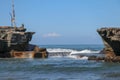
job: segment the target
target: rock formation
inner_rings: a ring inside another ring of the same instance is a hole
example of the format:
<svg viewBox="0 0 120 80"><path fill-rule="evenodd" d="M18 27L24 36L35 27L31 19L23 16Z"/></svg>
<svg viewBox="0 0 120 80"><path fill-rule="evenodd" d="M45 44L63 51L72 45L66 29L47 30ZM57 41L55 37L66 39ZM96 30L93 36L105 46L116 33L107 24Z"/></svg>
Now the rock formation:
<svg viewBox="0 0 120 80"><path fill-rule="evenodd" d="M102 29L98 29L97 31L101 37L103 41L105 47L102 52L106 54L106 58L107 57L111 58L110 57L112 58L118 56L120 56L120 28L100 28Z"/></svg>
<svg viewBox="0 0 120 80"><path fill-rule="evenodd" d="M31 42L32 36L35 32L26 32L26 28L22 27L24 26L20 27L16 27L16 28L9 26L0 26L0 57L3 58L8 57L23 58L44 58L48 57L48 53L46 49L44 48L39 48L38 46L31 44L29 44L30 40Z"/></svg>

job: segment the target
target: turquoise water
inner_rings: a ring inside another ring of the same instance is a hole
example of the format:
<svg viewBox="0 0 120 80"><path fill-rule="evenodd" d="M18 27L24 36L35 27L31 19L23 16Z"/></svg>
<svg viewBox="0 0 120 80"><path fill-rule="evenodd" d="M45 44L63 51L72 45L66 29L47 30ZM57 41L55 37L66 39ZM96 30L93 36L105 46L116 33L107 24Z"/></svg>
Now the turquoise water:
<svg viewBox="0 0 120 80"><path fill-rule="evenodd" d="M11 58L5 59L0 59L0 80L119 80L120 78L120 71L119 69L120 63L110 63L99 61L100 62L92 61L88 61L87 59L75 58L69 56L69 55L64 56L54 55L53 56L49 56L49 58L47 59L15 59ZM48 51L51 51L48 49L53 49L53 51L57 50L61 50L61 52L65 51L66 50L70 51L75 50L79 52L84 50L91 50L87 52L93 53L91 52L96 51L97 51L103 48L103 46L99 45L90 45L85 47L85 45L80 45L75 47L75 45L70 47L70 45L65 47L66 46L57 45L57 47L53 45L52 44L52 48L51 45L46 45L41 47L47 47ZM85 51L83 52L87 53ZM99 53L94 53L97 54ZM52 50L51 53L52 54Z"/></svg>

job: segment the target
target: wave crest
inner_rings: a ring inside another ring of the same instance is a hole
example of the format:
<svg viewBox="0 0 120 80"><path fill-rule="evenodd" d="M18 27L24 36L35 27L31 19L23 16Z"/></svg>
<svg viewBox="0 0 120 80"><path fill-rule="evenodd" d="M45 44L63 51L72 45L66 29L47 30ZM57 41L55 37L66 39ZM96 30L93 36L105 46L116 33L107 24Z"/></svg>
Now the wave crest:
<svg viewBox="0 0 120 80"><path fill-rule="evenodd" d="M86 50L77 51L73 51L72 50L71 55L73 54L77 54L86 53L99 53L101 51L96 51L85 49Z"/></svg>
<svg viewBox="0 0 120 80"><path fill-rule="evenodd" d="M70 52L75 51L77 50L68 49L56 48L48 48L47 51L51 53L52 52Z"/></svg>
<svg viewBox="0 0 120 80"><path fill-rule="evenodd" d="M54 49L50 48L46 50L51 53L53 52L53 53L57 52L55 53L60 52L71 52L69 53L73 54L86 53L99 53L101 51L89 50L90 49L78 50L68 49L56 48L52 48Z"/></svg>

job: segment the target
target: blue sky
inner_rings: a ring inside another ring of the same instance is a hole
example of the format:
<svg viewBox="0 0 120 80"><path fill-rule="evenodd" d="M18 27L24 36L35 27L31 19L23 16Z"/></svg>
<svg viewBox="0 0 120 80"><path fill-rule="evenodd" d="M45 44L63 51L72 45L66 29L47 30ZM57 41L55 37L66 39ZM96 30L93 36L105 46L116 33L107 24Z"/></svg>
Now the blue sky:
<svg viewBox="0 0 120 80"><path fill-rule="evenodd" d="M15 6L16 20L17 26L20 26L23 22L28 30L29 31L33 31L37 33L34 35L32 40L31 43L36 44L42 44L40 45L47 44L45 45L50 44L102 44L102 41L99 35L97 34L96 29L103 27L119 27L120 25L120 0L15 0ZM10 25L10 17L9 13L11 12L11 0L0 0L0 6L1 4L0 11L1 11L0 16L0 25Z"/></svg>

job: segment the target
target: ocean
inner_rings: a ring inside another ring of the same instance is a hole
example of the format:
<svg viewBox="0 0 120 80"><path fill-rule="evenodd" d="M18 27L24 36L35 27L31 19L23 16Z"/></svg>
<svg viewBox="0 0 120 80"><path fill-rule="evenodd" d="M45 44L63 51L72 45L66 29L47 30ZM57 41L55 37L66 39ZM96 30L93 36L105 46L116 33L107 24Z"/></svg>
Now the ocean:
<svg viewBox="0 0 120 80"><path fill-rule="evenodd" d="M99 52L105 47L102 45L42 45L39 47L46 47L48 52L49 52L49 57L46 59L20 59L12 58L0 59L0 80L120 80L120 63L113 63L100 61L96 61L88 60L88 55L99 55ZM77 56L79 55L84 55L82 56Z"/></svg>

